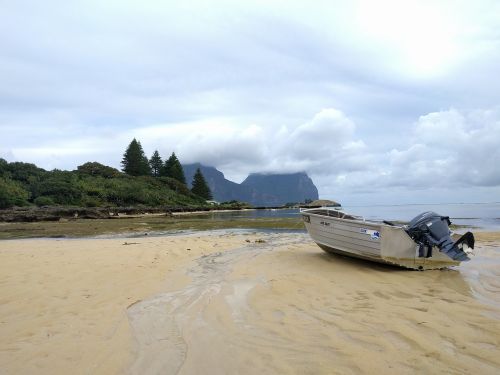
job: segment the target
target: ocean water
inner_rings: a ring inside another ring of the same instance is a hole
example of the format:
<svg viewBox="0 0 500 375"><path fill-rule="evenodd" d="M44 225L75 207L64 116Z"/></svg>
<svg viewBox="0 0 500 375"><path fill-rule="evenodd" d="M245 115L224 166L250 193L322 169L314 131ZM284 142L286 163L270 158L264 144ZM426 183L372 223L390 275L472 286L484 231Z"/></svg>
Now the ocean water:
<svg viewBox="0 0 500 375"><path fill-rule="evenodd" d="M346 212L361 216L368 220L409 221L422 212L433 211L443 216L449 216L453 224L459 225L465 227L461 229L470 229L486 231L493 231L500 230L500 202L492 203L429 204L386 205L348 206L343 207ZM299 209L279 209L277 210L255 210L215 213L212 215L222 218L232 220L254 218L270 218L295 217L300 214Z"/></svg>
<svg viewBox="0 0 500 375"><path fill-rule="evenodd" d="M381 205L359 206L352 205L343 207L345 211L355 215L361 216L368 220L374 220L379 221L383 220L394 221L409 221L422 212L433 211L443 216L449 216L452 223L463 227L462 230L469 229L487 231L493 231L500 230L500 202L493 203L434 204ZM287 218L296 217L300 214L299 209L261 209L257 210L250 210L227 212L214 212L210 214L214 218L230 220L261 218Z"/></svg>
<svg viewBox="0 0 500 375"><path fill-rule="evenodd" d="M443 204L420 204L398 205L347 206L343 208L353 214L362 216L366 219L371 220L409 221L422 212L433 211L443 216L449 216L452 223L458 225L477 230L500 230L500 202L495 202L491 203L477 203Z"/></svg>

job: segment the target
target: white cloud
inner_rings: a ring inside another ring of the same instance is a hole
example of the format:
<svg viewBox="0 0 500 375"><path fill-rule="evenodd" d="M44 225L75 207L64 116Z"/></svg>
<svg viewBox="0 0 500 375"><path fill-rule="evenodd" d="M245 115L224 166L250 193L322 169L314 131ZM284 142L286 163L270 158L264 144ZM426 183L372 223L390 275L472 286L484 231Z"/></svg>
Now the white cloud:
<svg viewBox="0 0 500 375"><path fill-rule="evenodd" d="M229 119L217 119L185 123L159 125L134 129L129 132L129 136L139 138L146 150L159 149L164 155L174 150L182 161L186 163L201 161L206 164L218 167L228 175L241 177L249 172L288 172L307 171L320 174L336 174L342 171L362 169L365 157L366 146L362 140L355 139L355 124L339 110L329 108L318 112L310 121L290 127L273 128L252 124L248 125L235 123Z"/></svg>
<svg viewBox="0 0 500 375"><path fill-rule="evenodd" d="M329 186L330 191L342 191L375 192L384 189L393 190L402 189L410 191L441 189L461 189L473 187L492 187L500 185L500 153L498 145L500 141L500 113L499 109L487 110L463 111L454 109L444 111L434 112L420 117L411 130L408 148L395 148L387 152L375 155L369 170L348 172Z"/></svg>
<svg viewBox="0 0 500 375"><path fill-rule="evenodd" d="M317 160L331 157L332 151L342 147L351 140L355 129L355 124L341 112L335 109L324 109L314 116L312 120L299 126L290 133L286 148L287 147L293 148L295 158L315 159Z"/></svg>
<svg viewBox="0 0 500 375"><path fill-rule="evenodd" d="M54 140L35 143L28 147L9 147L9 159L15 158L36 163L46 168L75 168L80 163L91 160L100 161L119 168L122 153L132 138L138 139L149 156L157 148L165 159L174 150L183 163L200 162L217 167L230 178L239 181L252 172L289 172L306 171L317 181L322 193L328 195L350 192L371 193L381 189L407 189L412 190L477 186L500 186L500 153L498 146L500 139L500 113L499 109L467 111L453 109L430 113L419 117L409 132L408 138L392 149L371 147L370 139L363 140L353 120L337 109L329 108L320 111L305 123L276 128L253 124L242 124L233 119L226 118L132 128L115 134L107 128L96 129L90 135L85 126L75 124L60 128L52 128ZM9 132L10 139L27 135L25 128L12 127ZM64 135L70 131L75 137L68 141Z"/></svg>
<svg viewBox="0 0 500 375"><path fill-rule="evenodd" d="M148 155L156 148L166 157L174 149L185 162L200 161L217 166L236 181L250 172L307 170L315 178L322 194L331 195L409 189L442 186L498 186L498 110L470 110L498 106L500 45L498 1L429 1L361 0L353 2L319 0L313 4L305 1L232 1L226 0L177 2L147 1L46 1L42 3L20 0L3 4L0 20L0 151L6 158L34 162L45 168L72 168L91 159L118 167L124 150L133 136L142 141Z"/></svg>
<svg viewBox="0 0 500 375"><path fill-rule="evenodd" d="M461 111L454 109L436 112L421 117L415 125L414 136L414 143L421 146L418 154L410 155L422 165L417 171L415 180L421 176L424 178L433 179L435 185L442 186L451 186L455 185L466 186L470 185L483 186L500 185L500 151L498 145L500 141L500 111L494 110ZM408 164L411 169L412 163Z"/></svg>

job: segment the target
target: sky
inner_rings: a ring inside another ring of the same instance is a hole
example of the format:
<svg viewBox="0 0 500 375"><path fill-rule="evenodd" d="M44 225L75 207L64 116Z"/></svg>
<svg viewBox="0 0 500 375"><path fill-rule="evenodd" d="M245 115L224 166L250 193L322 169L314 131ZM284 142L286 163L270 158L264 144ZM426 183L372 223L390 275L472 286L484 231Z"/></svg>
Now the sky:
<svg viewBox="0 0 500 375"><path fill-rule="evenodd" d="M278 173L307 172L317 186L321 197L350 205L500 201L500 1L464 1L321 1L260 1L79 0L0 1L0 158L33 163L43 168L72 170L90 160L118 168L124 152L133 137L140 141L148 157L157 149L165 159L174 151L182 163L199 162L220 169L228 179L239 183L250 173Z"/></svg>

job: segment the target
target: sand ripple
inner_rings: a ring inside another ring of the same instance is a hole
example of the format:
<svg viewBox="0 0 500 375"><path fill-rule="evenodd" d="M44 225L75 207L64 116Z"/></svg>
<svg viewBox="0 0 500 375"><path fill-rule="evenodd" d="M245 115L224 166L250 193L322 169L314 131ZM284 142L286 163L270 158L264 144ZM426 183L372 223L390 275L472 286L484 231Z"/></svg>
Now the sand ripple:
<svg viewBox="0 0 500 375"><path fill-rule="evenodd" d="M185 287L163 293L135 304L127 310L136 343L135 360L131 368L131 373L206 374L271 374L292 373L303 374L444 373L461 374L470 373L495 374L499 372L500 312L500 249L493 244L466 266L457 270L419 272L402 270L323 253L305 234L266 234L263 243L250 243L232 250L203 256L190 266L170 274L167 285L182 274L187 274L191 280Z"/></svg>

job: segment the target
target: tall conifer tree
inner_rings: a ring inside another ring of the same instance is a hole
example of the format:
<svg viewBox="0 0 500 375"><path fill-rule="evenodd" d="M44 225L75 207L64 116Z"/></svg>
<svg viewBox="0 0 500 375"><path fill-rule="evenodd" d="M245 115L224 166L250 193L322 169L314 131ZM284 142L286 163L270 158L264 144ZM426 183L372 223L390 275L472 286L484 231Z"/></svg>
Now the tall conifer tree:
<svg viewBox="0 0 500 375"><path fill-rule="evenodd" d="M139 141L134 138L127 148L125 152L121 163L123 172L133 176L151 175L151 171L148 160Z"/></svg>
<svg viewBox="0 0 500 375"><path fill-rule="evenodd" d="M181 164L174 152L173 152L171 156L169 158L165 163L164 174L166 177L170 177L175 179L184 184L186 184L186 182L184 172Z"/></svg>
<svg viewBox="0 0 500 375"><path fill-rule="evenodd" d="M151 167L151 172L154 177L159 177L161 172L160 172L163 166L163 162L157 150L155 150L152 156L149 161L150 169Z"/></svg>
<svg viewBox="0 0 500 375"><path fill-rule="evenodd" d="M202 173L201 172L200 168L197 168L193 178L192 187L191 191L195 194L205 199L206 200L211 200L213 197L211 192Z"/></svg>

